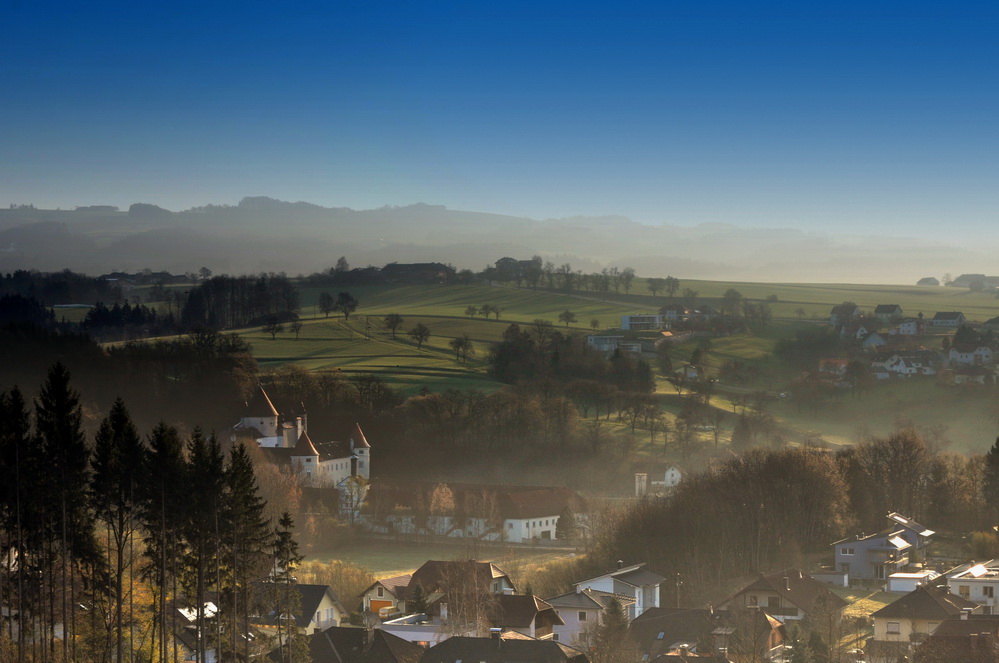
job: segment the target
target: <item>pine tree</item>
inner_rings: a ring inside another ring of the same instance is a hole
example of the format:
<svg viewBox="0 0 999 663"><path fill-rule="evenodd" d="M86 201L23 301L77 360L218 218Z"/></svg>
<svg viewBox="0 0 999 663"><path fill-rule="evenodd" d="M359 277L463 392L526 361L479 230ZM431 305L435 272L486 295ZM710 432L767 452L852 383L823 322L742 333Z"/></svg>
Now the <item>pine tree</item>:
<svg viewBox="0 0 999 663"><path fill-rule="evenodd" d="M197 639L196 644L200 663L205 663L210 645L204 607L208 591L218 580L219 529L219 513L223 499L224 477L224 459L218 442L214 435L206 439L200 429L196 428L188 441L188 462L186 472L186 485L194 488L188 495L188 507L184 524L184 536L188 549L185 558L185 577L186 593L194 602Z"/></svg>
<svg viewBox="0 0 999 663"><path fill-rule="evenodd" d="M16 578L5 565L0 580L0 604L16 610L17 618L17 651L24 652L26 627L25 617L31 604L26 598L26 569L33 555L27 532L27 522L35 522L28 500L28 490L39 478L35 472L42 467L31 455L31 432L30 419L22 393L16 387L9 393L0 394L0 559L7 560L12 551L16 550L18 560Z"/></svg>
<svg viewBox="0 0 999 663"><path fill-rule="evenodd" d="M169 633L174 633L173 623L168 630L166 599L168 593L176 594L176 584L183 545L181 541L185 516L186 498L185 465L182 442L176 429L160 422L149 437L146 466L147 470L143 493L142 525L147 534L145 541L146 564L143 570L143 577L152 579L158 598L158 605L154 612L159 616L153 621L159 626L158 655L155 628L151 640L151 658L166 661L168 657ZM175 591L169 591L172 582ZM178 658L175 650L173 658Z"/></svg>
<svg viewBox="0 0 999 663"><path fill-rule="evenodd" d="M271 542L269 521L264 516L266 502L260 497L252 462L244 445L240 442L231 449L229 463L225 473L226 491L224 498L223 517L225 525L225 543L230 585L228 589L230 600L229 620L231 631L231 651L236 656L239 630L238 617L242 616L243 632L248 632L249 612L248 608L249 584L256 573L266 562L268 547ZM250 653L246 650L243 657L248 660Z"/></svg>
<svg viewBox="0 0 999 663"><path fill-rule="evenodd" d="M999 438L998 436L994 444L986 454L983 472L983 493L987 506L994 511L999 511Z"/></svg>
<svg viewBox="0 0 999 663"><path fill-rule="evenodd" d="M55 557L62 558L59 572L62 588L59 604L61 621L68 634L75 631L75 577L77 564L93 565L98 557L93 531L93 519L88 509L87 495L89 486L88 462L89 454L82 428L82 414L78 392L70 387L70 373L61 363L56 363L50 370L35 402L36 441L33 450L39 459L44 459L44 466L39 466L38 484L34 484L38 521L45 549L47 572L45 576L49 589L49 642L55 646L56 601L54 586L56 580ZM70 637L63 637L63 658L69 658Z"/></svg>
<svg viewBox="0 0 999 663"><path fill-rule="evenodd" d="M292 587L296 582L294 570L304 558L298 551L298 545L293 535L293 520L287 511L280 517L277 528L273 532L272 546L274 565L274 603L276 607L280 659L281 663L301 663L307 660L308 649L306 645L303 658L303 646L307 642L299 632L295 621L301 612L300 593Z"/></svg>
<svg viewBox="0 0 999 663"><path fill-rule="evenodd" d="M94 473L92 488L93 502L98 519L104 523L113 543L114 559L109 560L114 584L113 599L116 661L124 661L124 587L125 575L131 567L131 551L132 537L138 523L137 517L140 506L140 489L145 452L141 439L122 400L118 398L101 424L96 437L92 464ZM130 639L133 616L129 608L128 620Z"/></svg>

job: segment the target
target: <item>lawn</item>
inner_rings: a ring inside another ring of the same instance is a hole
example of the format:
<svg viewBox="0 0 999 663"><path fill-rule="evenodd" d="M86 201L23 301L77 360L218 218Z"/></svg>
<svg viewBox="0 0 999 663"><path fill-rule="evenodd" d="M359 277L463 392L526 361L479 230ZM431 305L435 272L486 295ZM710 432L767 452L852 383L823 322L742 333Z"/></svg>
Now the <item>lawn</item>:
<svg viewBox="0 0 999 663"><path fill-rule="evenodd" d="M491 561L510 574L525 567L568 557L572 553L539 548L482 544L473 545L459 540L453 543L404 541L400 540L363 540L341 546L329 553L318 552L309 555L309 560L327 562L335 559L350 562L366 568L379 578L410 573L428 560L477 559L481 561Z"/></svg>

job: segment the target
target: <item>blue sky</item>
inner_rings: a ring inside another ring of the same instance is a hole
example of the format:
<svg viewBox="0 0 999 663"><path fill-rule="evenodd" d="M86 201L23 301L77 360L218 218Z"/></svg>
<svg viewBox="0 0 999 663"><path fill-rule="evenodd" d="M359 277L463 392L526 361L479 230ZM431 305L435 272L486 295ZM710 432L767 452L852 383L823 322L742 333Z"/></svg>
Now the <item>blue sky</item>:
<svg viewBox="0 0 999 663"><path fill-rule="evenodd" d="M175 209L260 195L357 209L420 202L535 217L622 214L647 223L710 223L933 236L999 226L999 3L835 3L657 2L653 3L363 2L54 3L43 0L0 0L0 147L0 204L30 202L43 207L149 202Z"/></svg>

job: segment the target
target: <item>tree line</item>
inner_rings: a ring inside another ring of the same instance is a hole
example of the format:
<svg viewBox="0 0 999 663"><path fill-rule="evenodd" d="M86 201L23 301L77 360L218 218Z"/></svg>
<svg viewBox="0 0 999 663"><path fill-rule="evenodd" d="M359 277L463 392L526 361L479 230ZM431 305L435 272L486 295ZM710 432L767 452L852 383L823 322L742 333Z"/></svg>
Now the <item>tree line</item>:
<svg viewBox="0 0 999 663"><path fill-rule="evenodd" d="M688 474L669 497L647 497L619 514L600 542L599 554L602 559L644 559L661 573L682 578L681 602L707 601L714 590L737 578L758 572L801 565L810 553L829 552L831 543L853 533L878 531L886 526L885 515L895 510L934 528L964 534L982 530L976 537L982 555L993 554L999 542L991 528L999 506L999 441L987 455L966 456L938 451L934 432L903 427L888 435L872 437L837 452L805 447L769 449L755 447L726 460L715 460L705 472ZM668 601L676 601L676 586L665 590L674 594Z"/></svg>
<svg viewBox="0 0 999 663"><path fill-rule="evenodd" d="M179 607L192 609L194 647L204 662L207 649L219 648L225 660L249 657L248 617L268 605L283 614L288 578L257 587L252 583L274 567L287 575L300 558L287 514L273 527L266 516L247 448L235 443L226 455L216 437L196 429L184 440L174 427L160 423L144 438L137 430L122 399L116 400L90 442L83 430L81 401L64 366L55 364L30 405L17 387L0 394L0 559L0 603L11 611L0 633L0 660L71 661L178 660ZM205 612L209 599L219 608L215 613Z"/></svg>

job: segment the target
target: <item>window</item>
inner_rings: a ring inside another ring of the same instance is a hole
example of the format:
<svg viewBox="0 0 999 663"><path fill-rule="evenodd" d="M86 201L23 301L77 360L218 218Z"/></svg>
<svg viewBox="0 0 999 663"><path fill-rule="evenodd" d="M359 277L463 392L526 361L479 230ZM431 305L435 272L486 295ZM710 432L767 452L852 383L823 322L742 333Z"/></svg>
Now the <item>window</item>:
<svg viewBox="0 0 999 663"><path fill-rule="evenodd" d="M990 598L994 597L994 587L990 585L982 586L982 592L983 596Z"/></svg>
<svg viewBox="0 0 999 663"><path fill-rule="evenodd" d="M552 638L552 640L557 641L559 640L559 634L557 633L553 633Z"/></svg>
<svg viewBox="0 0 999 663"><path fill-rule="evenodd" d="M887 634L900 634L900 622L887 622Z"/></svg>
<svg viewBox="0 0 999 663"><path fill-rule="evenodd" d="M578 621L583 622L581 621L586 621L587 617L587 613L584 611L579 611L578 614Z"/></svg>
<svg viewBox="0 0 999 663"><path fill-rule="evenodd" d="M305 461L307 463L311 463L313 459L310 457L311 458L306 458Z"/></svg>
<svg viewBox="0 0 999 663"><path fill-rule="evenodd" d="M315 617L315 622L317 622L317 623L321 621L321 614L320 612L316 612Z"/></svg>
<svg viewBox="0 0 999 663"><path fill-rule="evenodd" d="M663 632L659 632L657 636L657 640L663 640L664 638L665 633Z"/></svg>
<svg viewBox="0 0 999 663"><path fill-rule="evenodd" d="M841 554L844 555L854 555L854 548L850 547L843 547L845 548L841 548Z"/></svg>
<svg viewBox="0 0 999 663"><path fill-rule="evenodd" d="M769 596L768 599L768 609L779 609L781 606L781 601L780 597L774 596Z"/></svg>
<svg viewBox="0 0 999 663"><path fill-rule="evenodd" d="M384 596L384 588L380 586L377 589L377 595L379 598Z"/></svg>
<svg viewBox="0 0 999 663"><path fill-rule="evenodd" d="M757 606L758 604L758 597L755 595L751 595L748 597L749 601L749 606Z"/></svg>
<svg viewBox="0 0 999 663"><path fill-rule="evenodd" d="M514 523L510 522L508 524L508 529L512 529L513 528L513 524Z"/></svg>
<svg viewBox="0 0 999 663"><path fill-rule="evenodd" d="M959 585L959 595L964 598L969 598L970 592L970 587L967 585Z"/></svg>

